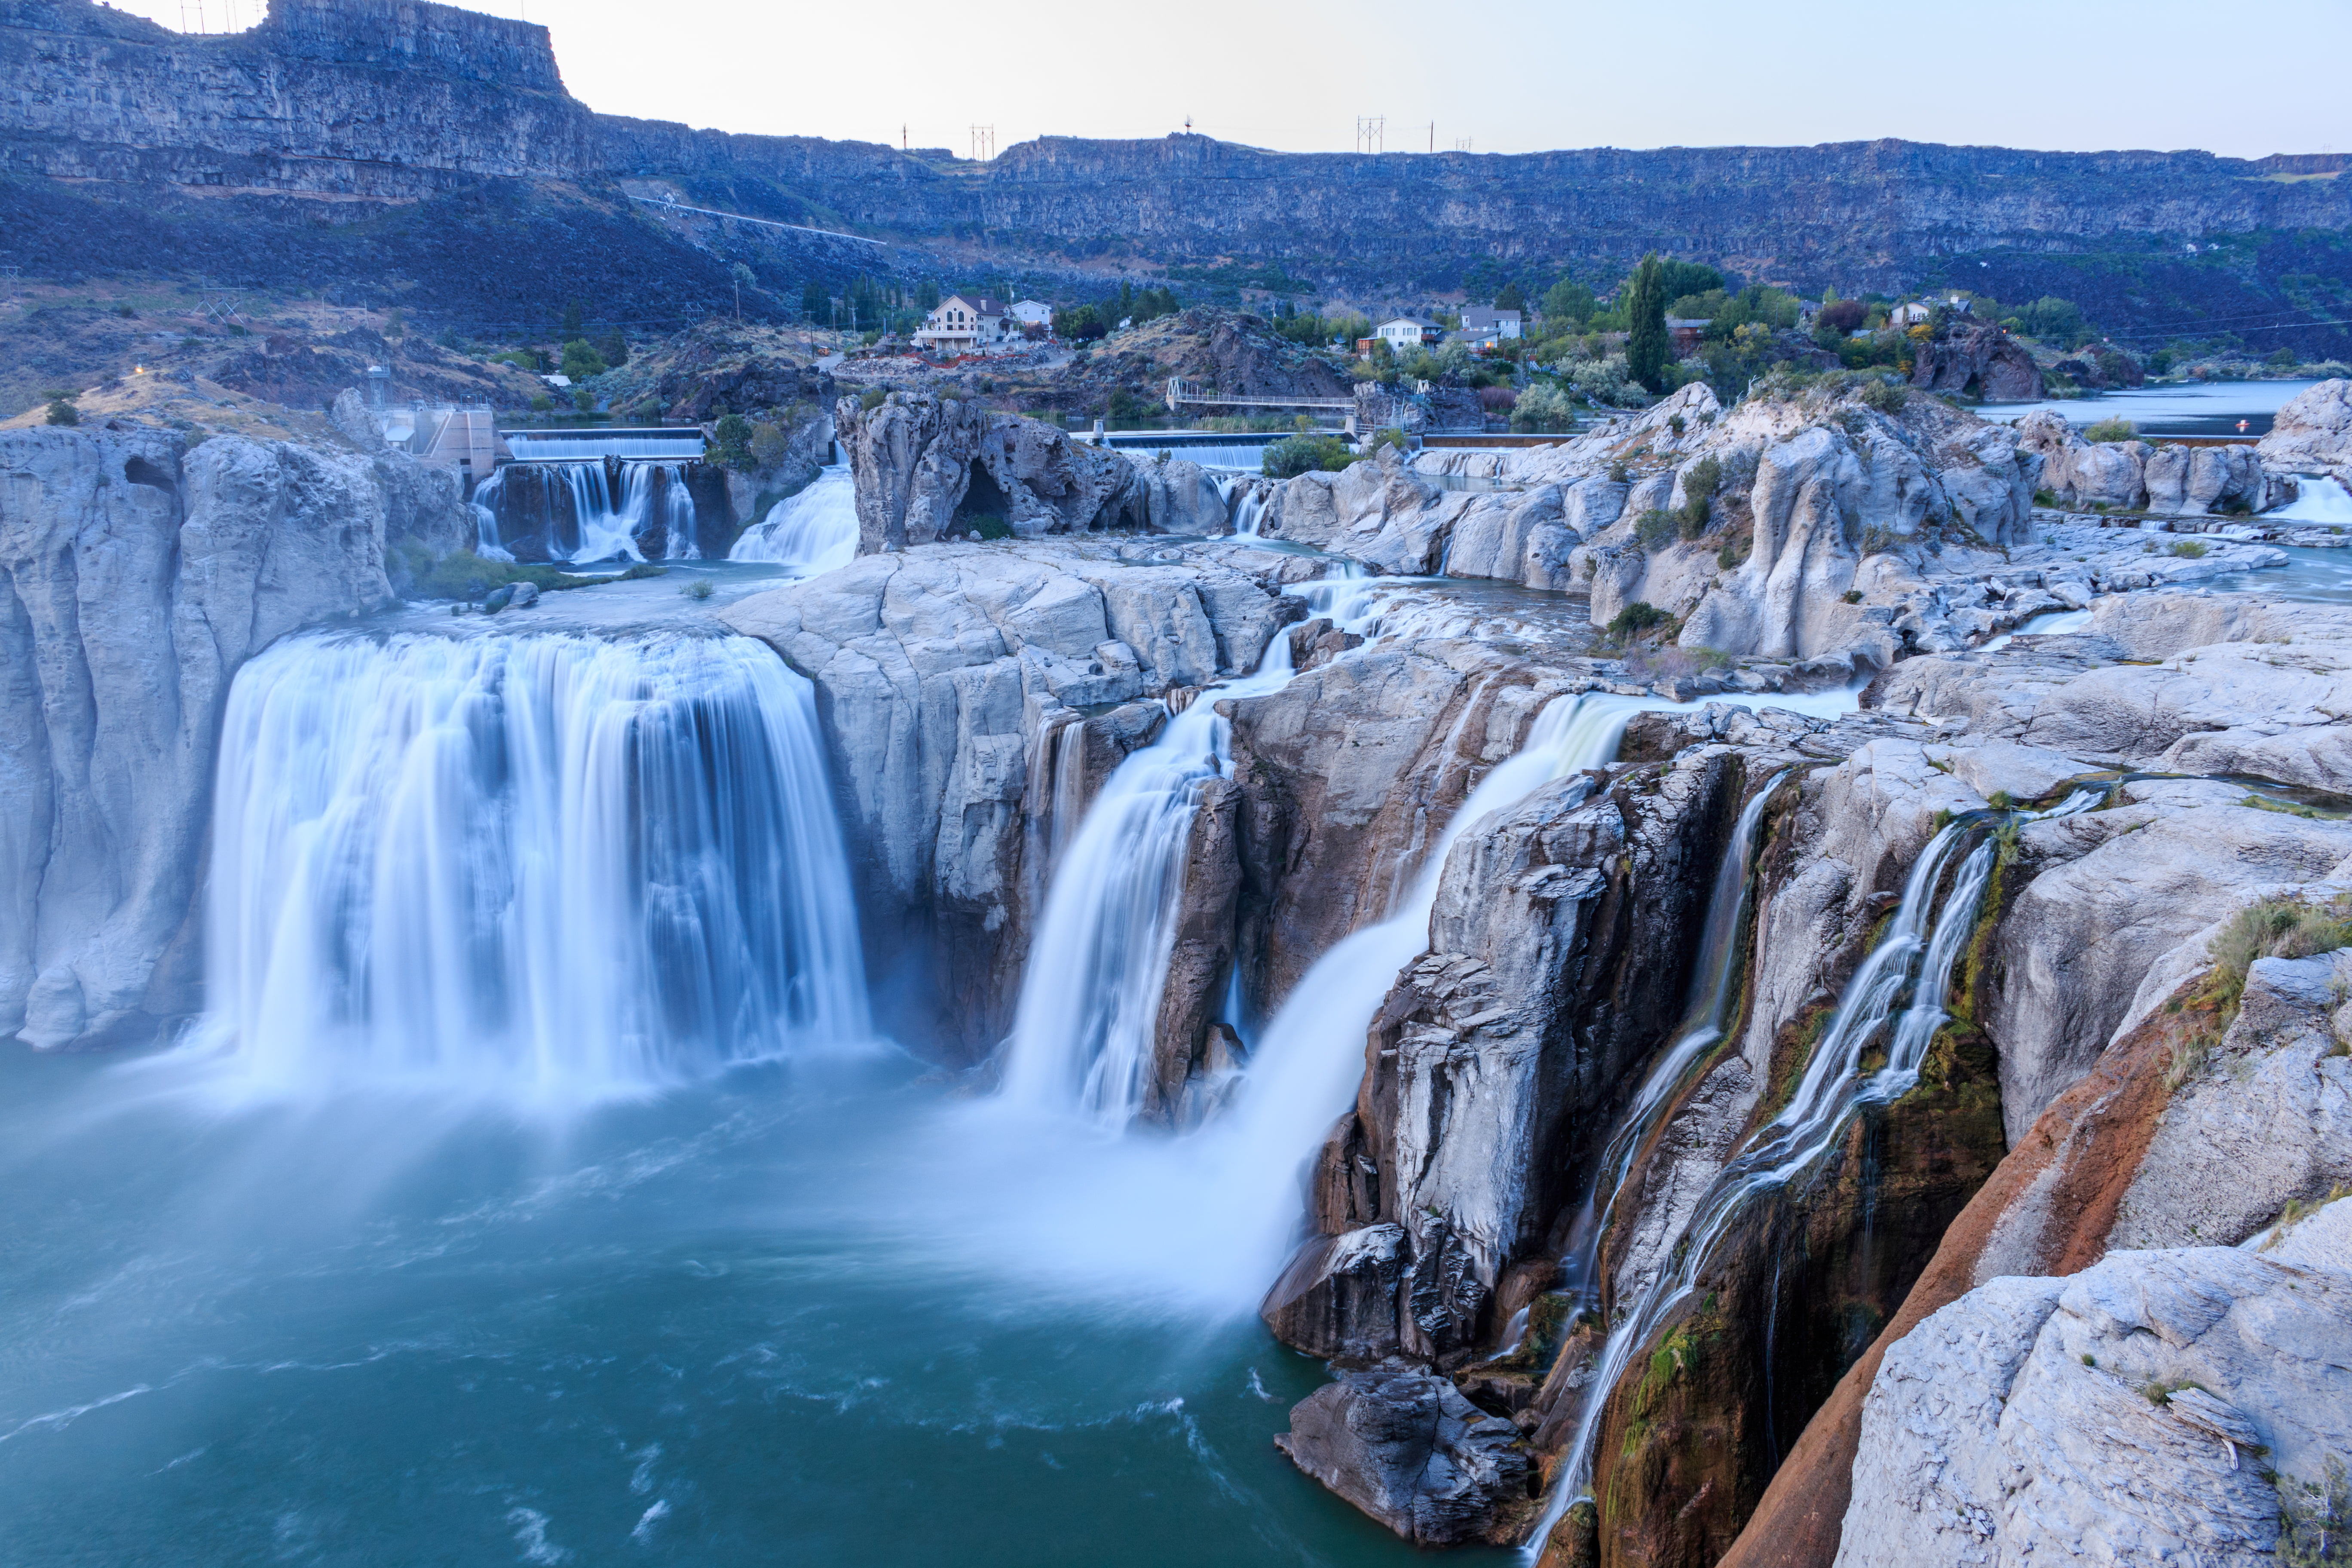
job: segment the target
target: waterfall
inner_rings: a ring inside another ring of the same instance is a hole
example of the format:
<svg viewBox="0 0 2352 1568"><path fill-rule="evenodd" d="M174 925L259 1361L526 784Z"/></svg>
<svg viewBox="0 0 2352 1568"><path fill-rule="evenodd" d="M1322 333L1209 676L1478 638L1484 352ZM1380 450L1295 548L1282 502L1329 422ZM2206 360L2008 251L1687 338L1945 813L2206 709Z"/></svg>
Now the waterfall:
<svg viewBox="0 0 2352 1568"><path fill-rule="evenodd" d="M1254 674L1201 695L1167 722L1153 743L1131 754L1112 773L1055 864L1030 952L1005 1060L1005 1096L1041 1108L1070 1107L1110 1131L1125 1127L1141 1110L1150 1077L1158 1016L1181 909L1183 868L1201 785L1230 771L1230 722L1214 711L1217 700L1270 692L1287 682L1293 672L1289 636L1277 629ZM1062 753L1079 751L1075 723L1051 731Z"/></svg>
<svg viewBox="0 0 2352 1568"><path fill-rule="evenodd" d="M1972 930L1997 853L1990 836L1968 853L1938 908L1934 895L1962 839L1988 820L1979 811L1949 823L1929 841L1906 879L1895 916L1842 992L1831 1026L1812 1050L1804 1076L1787 1104L1717 1175L1694 1210L1677 1250L1610 1332L1590 1383L1577 1427L1555 1470L1551 1495L1523 1553L1531 1564L1572 1501L1589 1491L1595 1439L1611 1394L1631 1359L1676 1306L1693 1293L1715 1247L1752 1202L1810 1173L1841 1138L1850 1119L1864 1106L1890 1101L1914 1087L1927 1047L1947 1017L1943 1004L1958 956ZM2097 804L2101 792L2084 789L2048 813L2009 813L2012 821L2071 815ZM1867 1050L1885 1036L1886 1060L1874 1072L1860 1070Z"/></svg>
<svg viewBox="0 0 2352 1568"><path fill-rule="evenodd" d="M848 564L856 556L859 541L855 485L847 463L826 466L807 487L772 508L764 521L746 530L730 551L728 559L741 562L772 562L784 564L802 576L816 575Z"/></svg>
<svg viewBox="0 0 2352 1568"><path fill-rule="evenodd" d="M633 432L588 432L502 433L511 453L519 460L614 457L625 458L698 458L705 455L706 441L699 427L656 433Z"/></svg>
<svg viewBox="0 0 2352 1568"><path fill-rule="evenodd" d="M1580 1307L1597 1310L1602 1302L1598 1268L1601 1248L1635 1158L1690 1071L1722 1040L1734 986L1739 935L1754 889L1751 874L1759 831L1765 810L1789 775L1785 771L1773 778L1744 805L1711 888L1682 1032L1651 1069L1626 1107L1601 1155L1570 1235L1563 1263L1563 1290L1576 1298Z"/></svg>
<svg viewBox="0 0 2352 1568"><path fill-rule="evenodd" d="M1452 816L1421 862L1406 897L1387 919L1348 935L1316 961L1275 1012L1252 1055L1239 1106L1221 1131L1226 1142L1220 1180L1238 1210L1234 1229L1260 1228L1256 1240L1271 1254L1279 1250L1296 1217L1298 1171L1357 1091L1370 1024L1402 968L1428 947L1430 921L1447 855L1460 836L1493 813L1513 806L1548 782L1613 762L1627 723L1635 712L1667 705L1647 700L1589 693L1554 700L1540 714L1524 748L1488 772Z"/></svg>
<svg viewBox="0 0 2352 1568"><path fill-rule="evenodd" d="M203 1036L260 1081L285 1085L354 1075L573 1096L636 1089L814 1042L863 1039L868 1032L856 918L810 685L752 639L671 637L608 643L555 635L519 637L313 634L280 642L239 670L230 693L216 782L207 930L210 1008Z"/></svg>
<svg viewBox="0 0 2352 1568"><path fill-rule="evenodd" d="M646 559L646 542L658 540L654 554L670 560L699 558L697 513L686 476L688 461L590 460L505 465L476 489L474 505L482 524L478 552L510 561L514 543L536 538L546 559L583 563L616 558ZM543 533L518 531L511 515L520 499L511 494L519 472L546 490Z"/></svg>

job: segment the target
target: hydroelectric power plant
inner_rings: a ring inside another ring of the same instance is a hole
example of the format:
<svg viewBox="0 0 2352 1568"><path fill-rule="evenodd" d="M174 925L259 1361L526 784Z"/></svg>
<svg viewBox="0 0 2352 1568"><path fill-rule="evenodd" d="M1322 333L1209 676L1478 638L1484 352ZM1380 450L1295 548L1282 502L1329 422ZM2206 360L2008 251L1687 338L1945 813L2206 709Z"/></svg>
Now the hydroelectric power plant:
<svg viewBox="0 0 2352 1568"><path fill-rule="evenodd" d="M27 0L0 17L0 1566L299 1563L1654 1568L2340 1563L2352 1512L2352 341L2343 324L2347 154L2011 150L1888 140L1920 113L1998 116L2014 40L1948 27L1904 56L1919 93L1836 98L1865 142L1498 153L1359 118L1356 152L1279 152L1193 132L1117 142L922 116L1014 86L1039 114L1113 79L1136 116L1239 89L1271 139L1304 97L1293 52L1154 37L1154 72L1108 75L1122 18L1070 35L1014 13L1009 56L898 49L887 72L791 68L785 96L730 73L851 58L830 14L526 21L405 0L278 0L243 11ZM2295 126L2305 100L2231 87L2338 39L2315 14L2176 40L2108 29L2098 136L2170 146ZM1604 68L1565 105L1655 142L1697 106L1804 139L1822 30L1748 28L1738 74L1683 50L1674 94ZM1534 16L1469 18L1450 55L1327 43L1310 68L1368 96L1461 79L1497 116L1531 60L1643 55ZM900 120L889 145L636 120L682 58L689 100L769 131Z"/></svg>

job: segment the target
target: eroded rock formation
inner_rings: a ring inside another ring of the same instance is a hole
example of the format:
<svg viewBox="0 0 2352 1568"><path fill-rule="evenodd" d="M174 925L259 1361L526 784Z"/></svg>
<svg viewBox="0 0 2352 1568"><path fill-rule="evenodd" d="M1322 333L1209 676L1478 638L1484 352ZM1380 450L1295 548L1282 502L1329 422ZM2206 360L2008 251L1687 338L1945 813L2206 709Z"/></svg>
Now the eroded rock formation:
<svg viewBox="0 0 2352 1568"><path fill-rule="evenodd" d="M2252 446L2200 447L2156 446L2138 440L2092 443L2081 440L2059 415L2039 410L2018 422L2021 445L2042 459L2041 485L2067 505L2180 515L2253 514L2284 503L2295 495L2294 481L2267 472L2263 457Z"/></svg>
<svg viewBox="0 0 2352 1568"><path fill-rule="evenodd" d="M218 725L230 679L246 658L303 625L373 610L393 595L386 555L404 541L435 553L472 533L453 478L397 458L219 437L192 447L174 436L42 428L0 433L0 1029L41 1048L142 1043L199 1005L201 970L198 884Z"/></svg>
<svg viewBox="0 0 2352 1568"><path fill-rule="evenodd" d="M1056 427L994 411L976 403L895 392L869 409L846 397L835 406L835 433L856 479L862 554L899 550L971 531L984 521L1003 525L1022 539L1148 524L1149 500L1137 468L1115 451L1073 441Z"/></svg>

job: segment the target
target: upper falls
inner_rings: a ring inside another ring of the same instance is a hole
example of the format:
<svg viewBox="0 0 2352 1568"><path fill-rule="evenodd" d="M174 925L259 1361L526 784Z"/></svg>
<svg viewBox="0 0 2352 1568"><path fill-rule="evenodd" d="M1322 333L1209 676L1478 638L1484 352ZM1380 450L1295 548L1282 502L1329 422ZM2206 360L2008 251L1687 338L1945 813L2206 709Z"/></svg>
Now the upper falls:
<svg viewBox="0 0 2352 1568"><path fill-rule="evenodd" d="M278 1082L358 1074L580 1095L629 1089L788 1050L796 1041L858 1039L867 1029L857 924L809 685L756 641L675 636L611 643L562 636L373 638L324 633L282 642L241 669L229 700L218 774L208 911L209 1035L259 1078Z"/></svg>

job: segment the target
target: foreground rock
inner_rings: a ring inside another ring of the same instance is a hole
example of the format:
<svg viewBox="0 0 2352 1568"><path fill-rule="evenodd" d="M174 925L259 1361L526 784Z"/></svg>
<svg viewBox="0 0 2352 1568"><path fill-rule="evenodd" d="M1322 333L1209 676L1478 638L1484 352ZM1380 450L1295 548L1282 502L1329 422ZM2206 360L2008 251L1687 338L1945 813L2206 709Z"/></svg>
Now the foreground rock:
<svg viewBox="0 0 2352 1568"><path fill-rule="evenodd" d="M2042 375L2029 353L1998 324L1967 316L1955 316L1929 341L1917 346L1914 355L1913 386L1923 391L1998 402L2038 401L2044 395Z"/></svg>
<svg viewBox="0 0 2352 1568"><path fill-rule="evenodd" d="M1481 1542L1505 1545L1514 1540L1534 1506L1532 1466L1515 1426L1475 1408L1450 1382L1413 1368L1390 1363L1364 1372L1347 1373L1293 1408L1290 1431L1275 1441L1304 1470L1417 1546L1438 1547Z"/></svg>
<svg viewBox="0 0 2352 1568"><path fill-rule="evenodd" d="M2276 472L2329 474L2342 482L2352 482L2352 381L2333 379L2313 385L2283 405L2274 416L2272 430L2259 442L2256 448L2263 463Z"/></svg>
<svg viewBox="0 0 2352 1568"><path fill-rule="evenodd" d="M2281 1542L2280 1491L2271 1476L2316 1482L2352 1454L2352 1372L2341 1352L2352 1340L2352 1204L2335 1203L2263 1247L2122 1251L2069 1279L2021 1277L1994 1279L1928 1318L1888 1352L1867 1401L1837 1568L1888 1568L1931 1562L2018 1562L2056 1557L2111 1563L2270 1562Z"/></svg>
<svg viewBox="0 0 2352 1568"><path fill-rule="evenodd" d="M400 458L219 437L191 448L174 436L41 428L0 433L0 1029L41 1048L143 1043L201 1005L199 869L220 715L236 667L277 637L308 624L373 610L392 596L387 554L406 543L432 554L471 534L452 479Z"/></svg>

